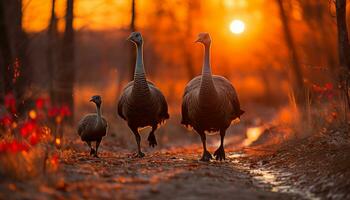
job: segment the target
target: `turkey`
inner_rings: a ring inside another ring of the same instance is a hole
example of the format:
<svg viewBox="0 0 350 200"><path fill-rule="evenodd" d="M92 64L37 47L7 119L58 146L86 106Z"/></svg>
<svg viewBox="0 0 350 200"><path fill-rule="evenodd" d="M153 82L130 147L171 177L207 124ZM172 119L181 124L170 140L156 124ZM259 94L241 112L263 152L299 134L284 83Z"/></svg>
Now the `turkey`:
<svg viewBox="0 0 350 200"><path fill-rule="evenodd" d="M141 151L140 142L141 140L139 132L139 128L150 126L152 128L148 137L149 145L154 148L157 144L157 142L154 133L160 124L169 118L167 103L161 91L152 83L146 79L143 61L143 38L139 32L132 32L128 38L129 41L133 42L136 46L137 52L134 76L134 80L128 83L125 88L124 88L118 103L118 115L127 122L128 125L135 137L138 150L135 157L143 157L144 153Z"/></svg>
<svg viewBox="0 0 350 200"><path fill-rule="evenodd" d="M240 109L240 104L235 90L231 83L224 77L216 75L212 75L210 63L210 53L211 39L209 33L200 33L196 42L202 43L205 49L204 56L204 63L202 69L202 75L196 77L189 82L186 87L183 95L182 110L182 117L181 124L193 127L200 136L203 146L203 153L201 161L209 161L213 156L207 151L206 144L206 132L219 132L221 137L221 142L219 147L214 154L216 160L225 160L224 139L226 130L234 119L239 118L245 112Z"/></svg>
<svg viewBox="0 0 350 200"><path fill-rule="evenodd" d="M96 106L97 109L97 113L93 113L85 115L80 121L78 125L78 134L81 138L81 140L87 143L91 150L90 151L90 155L92 155L96 157L98 157L98 148L101 142L102 138L106 135L107 131L107 126L108 126L107 122L105 118L101 116L101 108L102 100L100 96L96 95L91 98L90 102L94 102ZM92 148L91 142L96 142L96 150Z"/></svg>

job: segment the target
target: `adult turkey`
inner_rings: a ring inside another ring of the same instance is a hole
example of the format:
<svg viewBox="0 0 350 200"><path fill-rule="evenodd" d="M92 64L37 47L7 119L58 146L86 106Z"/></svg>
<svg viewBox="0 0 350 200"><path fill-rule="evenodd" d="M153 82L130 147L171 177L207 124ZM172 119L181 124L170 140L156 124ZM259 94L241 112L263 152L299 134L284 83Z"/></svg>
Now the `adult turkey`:
<svg viewBox="0 0 350 200"><path fill-rule="evenodd" d="M97 112L98 113L94 113L86 115L82 118L78 124L78 131L77 129L78 134L81 138L81 140L87 143L91 150L90 151L90 155L95 155L93 156L98 157L98 148L101 142L102 138L106 135L107 131L107 126L108 126L107 122L105 118L101 116L101 108L102 100L100 96L96 95L91 98L90 102L94 102L96 106ZM96 142L96 150L92 148L91 142Z"/></svg>
<svg viewBox="0 0 350 200"><path fill-rule="evenodd" d="M148 126L152 127L148 137L149 145L154 148L157 144L157 142L154 133L160 124L169 118L167 103L161 91L152 83L146 79L143 60L143 40L142 35L138 32L132 32L128 38L129 41L133 42L136 46L137 52L134 76L134 80L126 85L118 102L118 115L125 120L126 120L128 125L135 137L137 144L138 151L136 154L137 157L143 157L144 153L141 150L140 144L141 138L138 129Z"/></svg>
<svg viewBox="0 0 350 200"><path fill-rule="evenodd" d="M219 147L214 154L217 160L225 160L224 141L225 134L227 129L233 120L240 117L244 112L240 108L240 104L235 90L232 84L224 77L216 75L212 75L210 63L210 54L211 38L208 33L200 33L196 42L199 42L203 44L205 49L204 56L204 63L202 69L202 75L196 77L189 82L186 87L184 92L182 106L182 118L181 123L184 125L193 127L200 136L203 144L203 154L201 160L204 161L209 161L213 156L207 151L206 144L206 132L220 132L221 142Z"/></svg>

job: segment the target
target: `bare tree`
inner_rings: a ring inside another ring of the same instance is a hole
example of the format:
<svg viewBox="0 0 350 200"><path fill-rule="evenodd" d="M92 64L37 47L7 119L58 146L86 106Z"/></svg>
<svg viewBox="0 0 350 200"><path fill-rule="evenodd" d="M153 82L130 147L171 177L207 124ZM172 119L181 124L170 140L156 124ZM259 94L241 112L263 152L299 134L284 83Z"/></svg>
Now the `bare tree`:
<svg viewBox="0 0 350 200"><path fill-rule="evenodd" d="M117 90L116 93L117 94L121 93L122 87L123 80L124 82L126 78L124 77L127 77L128 81L133 80L134 76L134 72L136 56L135 48L131 45L128 44L127 48L129 52L129 60L127 61L127 65L129 65L128 69L126 71L122 69L118 70ZM136 19L136 0L132 0L131 3L131 16L130 20L129 31L132 32L136 31L136 23L135 25Z"/></svg>
<svg viewBox="0 0 350 200"><path fill-rule="evenodd" d="M57 71L57 84L55 84L57 90L56 101L57 104L66 105L70 108L73 114L74 109L73 89L74 85L75 76L74 53L74 36L73 21L74 15L73 11L74 5L74 0L67 0L65 21L65 31L64 31L62 47L61 52L61 62L62 60L61 66ZM69 121L72 122L73 116L72 116Z"/></svg>
<svg viewBox="0 0 350 200"><path fill-rule="evenodd" d="M337 28L338 34L338 47L339 59L341 67L340 73L341 77L341 83L346 99L348 106L349 109L350 107L350 96L349 92L350 84L350 48L348 34L346 16L346 0L337 0L335 1L336 7Z"/></svg>
<svg viewBox="0 0 350 200"><path fill-rule="evenodd" d="M48 87L50 96L52 99L50 100L55 100L54 81L54 75L57 68L56 63L57 65L57 51L56 53L57 47L58 32L57 27L57 17L55 13L55 8L56 0L52 0L51 11L51 15L47 32L48 39L47 50L47 60L48 80Z"/></svg>
<svg viewBox="0 0 350 200"><path fill-rule="evenodd" d="M11 67L12 61L11 48L9 43L8 32L6 25L4 12L5 10L4 5L4 1L0 1L0 49L1 53L0 74L0 104L3 104L5 94L13 91L12 79L13 75L13 68Z"/></svg>
<svg viewBox="0 0 350 200"><path fill-rule="evenodd" d="M31 103L31 96L29 92L31 88L32 76L32 68L30 65L29 58L27 50L29 40L22 26L22 0L4 0L6 7L4 11L6 22L6 28L8 36L9 45L11 49L12 58L10 66L10 73L12 81L14 93L17 100L17 110L19 115L24 115L29 108Z"/></svg>
<svg viewBox="0 0 350 200"><path fill-rule="evenodd" d="M200 6L200 2L196 0L188 0L186 5L187 7L187 15L186 19L185 32L184 41L186 41L186 44L190 44L190 40L194 38L190 37L193 35L193 28L194 24L193 23L194 19L198 19L194 16L194 12L198 10ZM189 81L190 80L195 77L196 74L194 65L192 52L188 45L186 45L183 49L184 58L188 76Z"/></svg>
<svg viewBox="0 0 350 200"><path fill-rule="evenodd" d="M329 68L333 74L331 75L335 77L336 72L336 68L337 63L335 49L333 48L332 41L333 30L327 24L331 25L333 22L331 18L327 18L328 8L329 10L329 5L327 1L300 0L297 0L301 6L306 24L309 26L311 33L315 34L315 29L320 35L320 39L318 42L315 36L314 41L308 41L311 43L317 43L321 45L320 49L323 51L323 56L327 57L327 63Z"/></svg>
<svg viewBox="0 0 350 200"><path fill-rule="evenodd" d="M283 5L283 0L276 0L280 13L280 18L282 23L285 40L286 44L288 48L291 61L292 73L293 81L292 83L293 91L298 108L302 108L305 102L305 93L304 88L303 77L300 63L296 48L294 42L292 34L290 29L287 15Z"/></svg>
<svg viewBox="0 0 350 200"><path fill-rule="evenodd" d="M339 58L339 59L341 66L346 67L350 70L350 48L349 43L347 26L346 17L346 0L336 0L336 14L337 22L338 38Z"/></svg>

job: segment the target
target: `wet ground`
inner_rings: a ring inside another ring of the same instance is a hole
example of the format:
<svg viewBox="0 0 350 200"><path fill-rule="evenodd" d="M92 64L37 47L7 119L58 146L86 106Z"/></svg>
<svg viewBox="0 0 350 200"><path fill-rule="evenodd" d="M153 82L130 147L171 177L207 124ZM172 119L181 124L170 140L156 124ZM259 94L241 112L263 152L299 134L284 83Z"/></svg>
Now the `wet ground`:
<svg viewBox="0 0 350 200"><path fill-rule="evenodd" d="M349 124L341 126L324 128L319 132L308 137L287 141L279 145L257 145L243 149L240 154L236 155L243 166L252 176L259 175L258 179L273 186L272 191L284 192L298 194L308 199L350 199L350 133Z"/></svg>

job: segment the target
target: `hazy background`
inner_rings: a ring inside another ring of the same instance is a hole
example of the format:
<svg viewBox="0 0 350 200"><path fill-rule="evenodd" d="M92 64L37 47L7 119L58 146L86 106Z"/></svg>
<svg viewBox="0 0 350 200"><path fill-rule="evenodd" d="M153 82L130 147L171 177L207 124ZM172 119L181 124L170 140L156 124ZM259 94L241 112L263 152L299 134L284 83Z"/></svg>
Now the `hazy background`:
<svg viewBox="0 0 350 200"><path fill-rule="evenodd" d="M179 104L185 84L195 75L200 75L202 63L202 46L193 43L198 32L209 32L212 37L212 64L213 72L227 77L235 85L243 105L250 102L272 103L272 102L284 103L288 96L288 70L291 66L286 45L277 1L257 0L248 1L244 0L167 0L163 1L151 0L136 0L135 5L136 11L135 28L143 34L145 43L144 60L148 78L156 83L164 93L171 106L171 112L179 113ZM76 105L87 104L90 96L95 93L102 94L106 105L111 106L115 105L119 90L129 80L130 68L130 51L126 50L133 45L125 40L130 33L131 7L131 1L121 0L75 0L74 8L75 50L76 56L75 60L76 78L74 88L74 100ZM289 21L292 35L296 43L301 65L307 79L311 82L317 82L321 81L336 62L336 39L334 11L327 1L306 1L290 0L284 1L285 11ZM50 18L51 1L46 0L23 0L23 26L30 38L29 51L35 71L34 83L44 90L47 80L45 74L47 70L45 57L47 36L46 31ZM56 14L58 18L58 30L60 34L64 29L65 1L59 0L56 3ZM245 24L245 29L243 33L237 35L232 33L229 28L230 24L235 19L242 20ZM193 68L193 75L188 68Z"/></svg>

